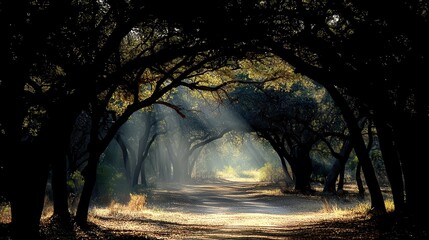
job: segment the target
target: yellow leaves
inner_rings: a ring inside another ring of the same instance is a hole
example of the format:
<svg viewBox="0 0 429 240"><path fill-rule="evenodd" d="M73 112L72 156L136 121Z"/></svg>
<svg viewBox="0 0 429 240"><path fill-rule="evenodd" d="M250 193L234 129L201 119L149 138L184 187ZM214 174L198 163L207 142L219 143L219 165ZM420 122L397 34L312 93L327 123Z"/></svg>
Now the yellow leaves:
<svg viewBox="0 0 429 240"><path fill-rule="evenodd" d="M159 66L145 69L138 78L133 79L138 82L118 89L113 95L109 104L109 109L121 114L133 101L142 101L151 97L156 89L162 89L181 80L192 87L200 91L191 91L191 96L195 98L202 98L214 101L222 101L226 98L228 93L234 90L241 84L250 83L252 84L259 83L266 89L272 89L280 91L289 91L292 85L301 81L303 85L308 84L303 76L294 73L294 69L280 58L270 55L257 56L252 59L246 59L238 60L226 66L214 70L215 67L208 63L192 72L186 72L199 62L203 62L209 52L193 59L188 59L184 57L177 58L167 62ZM174 93L174 88L161 98L164 100L168 99L170 95ZM131 91L138 91L138 99L135 99ZM134 88L138 86L138 89L128 89L131 85ZM182 78L185 73L189 78Z"/></svg>
<svg viewBox="0 0 429 240"><path fill-rule="evenodd" d="M24 87L24 91L26 91L34 94L36 91L35 90L30 84L26 83Z"/></svg>
<svg viewBox="0 0 429 240"><path fill-rule="evenodd" d="M27 115L24 119L23 121L22 128L27 129L28 133L33 136L37 136L41 128L41 119L46 113L46 109L40 106L36 105L37 106L31 106L28 110Z"/></svg>
<svg viewBox="0 0 429 240"><path fill-rule="evenodd" d="M108 109L116 112L117 115L121 115L126 109L129 105L133 103L134 99L134 97L130 92L125 89L121 88L119 88L112 96L110 100L108 105Z"/></svg>
<svg viewBox="0 0 429 240"><path fill-rule="evenodd" d="M294 69L288 64L281 59L277 57L273 56L264 56L254 60L248 60L240 61L240 66L243 72L251 79L258 80L264 83L264 88L278 90L289 91L291 86L296 82L300 80L301 76L294 73Z"/></svg>
<svg viewBox="0 0 429 240"><path fill-rule="evenodd" d="M208 71L189 79L189 82L198 86L205 86L212 87L222 86L221 90L214 92L195 91L192 93L195 97L204 98L212 100L222 100L228 92L232 91L241 84L249 83L253 84L257 83L261 83L264 88L269 89L273 89L279 91L290 91L292 85L298 82L304 82L301 84L305 85L308 84L306 78L300 75L295 73L293 68L281 59L272 55L265 55L250 59L245 59L237 61L235 64L218 69L214 71Z"/></svg>

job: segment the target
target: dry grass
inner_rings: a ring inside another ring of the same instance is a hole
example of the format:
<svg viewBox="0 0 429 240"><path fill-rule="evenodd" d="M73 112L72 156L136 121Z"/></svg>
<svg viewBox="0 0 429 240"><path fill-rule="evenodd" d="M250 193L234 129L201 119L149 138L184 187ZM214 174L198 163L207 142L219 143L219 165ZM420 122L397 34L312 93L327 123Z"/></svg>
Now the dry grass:
<svg viewBox="0 0 429 240"><path fill-rule="evenodd" d="M130 196L130 200L125 203L112 202L109 207L92 209L89 218L93 228L89 231L76 230L69 239L148 239L196 239L333 239L378 239L377 231L360 218L360 223L355 221L353 212L357 214L366 214L369 209L369 204L341 200L333 198L323 201L325 196L316 195L310 196L304 196L297 194L284 194L273 184L263 184L221 182L209 184L205 183L200 185L184 185L178 188L170 188L152 192L148 196L135 194ZM59 235L52 231L52 227L48 226L43 229L50 239L65 239L63 235ZM391 202L387 201L386 205L389 210ZM200 211L195 210L199 207Z"/></svg>
<svg viewBox="0 0 429 240"><path fill-rule="evenodd" d="M321 209L320 210L321 213L327 213L332 214L338 216L344 216L348 214L349 212L350 211L346 208L339 206L339 204L335 201L333 201L323 200L323 204Z"/></svg>
<svg viewBox="0 0 429 240"><path fill-rule="evenodd" d="M11 209L9 204L5 203L1 203L0 206L0 223L9 223L11 220Z"/></svg>
<svg viewBox="0 0 429 240"><path fill-rule="evenodd" d="M107 210L109 216L120 216L125 214L129 214L133 215L144 210L147 202L146 203L147 198L146 195L142 194L130 194L130 199L128 203L126 204L122 204L115 201L112 201L109 206L105 209L101 208L96 209L93 211L100 213L100 212L104 212Z"/></svg>
<svg viewBox="0 0 429 240"><path fill-rule="evenodd" d="M367 217L371 216L371 207L370 202L366 201L367 202L361 202L356 204L352 207L341 207L336 201L332 201L324 200L323 205L320 211L320 212L325 213L332 213L338 216L367 216ZM394 204L392 200L391 199L390 199L385 200L386 212L390 213L394 211Z"/></svg>
<svg viewBox="0 0 429 240"><path fill-rule="evenodd" d="M128 208L131 210L135 211L139 211L143 210L146 204L146 195L142 194L130 194L130 200L128 203Z"/></svg>

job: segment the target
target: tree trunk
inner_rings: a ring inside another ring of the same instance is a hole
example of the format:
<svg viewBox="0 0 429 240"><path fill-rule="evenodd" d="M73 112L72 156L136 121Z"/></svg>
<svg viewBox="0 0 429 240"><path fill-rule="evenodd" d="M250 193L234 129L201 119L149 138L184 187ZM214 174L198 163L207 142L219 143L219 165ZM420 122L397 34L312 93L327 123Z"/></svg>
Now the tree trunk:
<svg viewBox="0 0 429 240"><path fill-rule="evenodd" d="M167 179L166 164L167 161L165 155L165 151L162 151L158 148L155 149L156 153L156 158L157 158L156 162L158 171L158 177L160 181L166 181Z"/></svg>
<svg viewBox="0 0 429 240"><path fill-rule="evenodd" d="M167 152L166 150L167 155L166 159L165 164L166 175L167 181L174 181L175 168L174 163L176 160L177 156L173 151L172 146L170 141L169 140L166 144Z"/></svg>
<svg viewBox="0 0 429 240"><path fill-rule="evenodd" d="M88 148L89 152L88 164L82 172L85 181L79 201L76 213L75 219L76 223L82 226L86 226L87 224L89 206L95 185L96 181L98 163L101 154L104 149L99 138L99 127L100 117L94 112L91 118L91 123L90 140Z"/></svg>
<svg viewBox="0 0 429 240"><path fill-rule="evenodd" d="M361 178L361 164L359 161L356 167L356 174L355 176L358 189L358 194L361 199L363 199L365 195L365 190L363 184L363 182Z"/></svg>
<svg viewBox="0 0 429 240"><path fill-rule="evenodd" d="M338 158L335 158L335 161L331 168L329 173L326 179L324 186L323 192L326 193L336 193L336 182L339 174L341 170L341 165L340 161L342 161Z"/></svg>
<svg viewBox="0 0 429 240"><path fill-rule="evenodd" d="M427 223L427 217L428 211L426 206L427 204L427 199L421 195L422 187L428 182L422 179L427 173L427 169L422 165L426 154L425 150L427 147L427 137L429 133L426 129L428 123L421 123L410 120L403 120L402 125L399 130L398 145L399 154L401 158L405 187L406 197L406 210L412 217L416 217L418 221L424 221ZM422 138L416 137L416 135L425 136Z"/></svg>
<svg viewBox="0 0 429 240"><path fill-rule="evenodd" d="M371 197L371 206L374 211L384 215L386 212L384 201L378 181L376 177L375 172L364 141L357 121L343 96L339 93L335 87L330 85L325 85L325 87L342 112L345 121L350 132L351 140L354 146L355 152L361 164L364 175Z"/></svg>
<svg viewBox="0 0 429 240"><path fill-rule="evenodd" d="M39 149L28 146L23 146L15 153L17 158L11 161L11 169L13 173L10 180L13 185L11 189L10 198L12 213L12 233L16 239L39 239L39 230L40 218L42 213L44 201L47 178L48 178L48 166L46 161L41 152L38 154Z"/></svg>
<svg viewBox="0 0 429 240"><path fill-rule="evenodd" d="M52 171L52 187L54 203L54 217L62 224L69 224L71 219L68 207L68 198L67 183L67 179L66 162L65 155L56 155L56 158L53 158Z"/></svg>
<svg viewBox="0 0 429 240"><path fill-rule="evenodd" d="M96 177L98 161L99 154L93 153L95 152L90 153L90 157L88 160L88 164L85 168L83 172L83 176L85 181L84 184L81 195L76 213L75 219L76 223L83 226L87 225L88 211L92 195L96 181Z"/></svg>
<svg viewBox="0 0 429 240"><path fill-rule="evenodd" d="M119 132L115 135L115 139L118 143L122 151L124 166L125 174L128 185L132 183L132 181L130 169L130 163L129 158L128 149L122 136L120 132Z"/></svg>
<svg viewBox="0 0 429 240"><path fill-rule="evenodd" d="M203 149L203 147L201 147L197 149L192 155L192 159L189 165L188 174L191 177L197 161L199 158L199 156Z"/></svg>
<svg viewBox="0 0 429 240"><path fill-rule="evenodd" d="M296 185L296 176L292 179L287 168L286 160L288 160L292 170L292 173L295 174L295 171L298 171L297 167L293 161L294 160L291 155L286 152L282 143L278 143L269 133L261 133L261 136L267 140L273 148L279 157L281 164L283 172L284 172L285 180L286 185L289 186L291 182L292 183L295 182L295 187Z"/></svg>
<svg viewBox="0 0 429 240"><path fill-rule="evenodd" d="M143 162L148 154L149 148L145 146L149 146L149 143L148 143L151 130L152 126L152 113L148 113L148 116L144 118L145 122L145 126L143 134L139 139L137 153L137 159L136 168L135 166L132 182L132 187L137 186L138 182L139 175L141 175L141 183L143 187L147 187L144 168L144 164ZM147 152L146 154L146 150L147 148Z"/></svg>
<svg viewBox="0 0 429 240"><path fill-rule="evenodd" d="M379 116L375 116L375 121L380 147L382 154L387 176L391 187L395 208L395 212L401 213L404 209L405 203L404 186L402 173L401 166L397 152L394 142L393 135L391 129L381 120Z"/></svg>
<svg viewBox="0 0 429 240"><path fill-rule="evenodd" d="M341 165L340 168L340 172L338 184L337 188L337 192L340 192L344 190L344 180L345 176L344 178L345 172L345 164L346 160L343 160Z"/></svg>
<svg viewBox="0 0 429 240"><path fill-rule="evenodd" d="M132 187L136 186L138 183L139 174L141 177L141 183L143 187L147 187L147 185L144 168L144 162L148 155L151 146L155 140L158 134L154 134L149 142L147 142L148 138L148 137L144 136L139 140L138 160L134 173Z"/></svg>
<svg viewBox="0 0 429 240"><path fill-rule="evenodd" d="M300 192L307 193L312 192L311 187L312 162L309 153L310 155L310 150L311 149L306 146L297 146L291 150L294 152L290 155L292 155L295 157L296 161L298 164L298 168L294 171L296 179L295 184L295 190L302 191Z"/></svg>
<svg viewBox="0 0 429 240"><path fill-rule="evenodd" d="M48 148L44 149L49 157L49 161L52 166L52 188L54 204L54 219L65 227L70 227L71 219L68 203L67 172L67 167L66 156L72 127L74 123L72 114L73 112L72 108L60 108L55 113L59 116L55 119L52 119L52 122L48 124L48 136L46 141L50 143ZM63 111L70 111L68 114Z"/></svg>
<svg viewBox="0 0 429 240"><path fill-rule="evenodd" d="M327 177L324 187L323 192L335 193L336 191L343 190L344 180L344 176L345 166L347 162L351 152L353 148L351 143L349 139L344 140L344 141L339 154L336 156L336 160L333 165ZM340 174L340 178L338 184L338 188L335 187L337 179Z"/></svg>

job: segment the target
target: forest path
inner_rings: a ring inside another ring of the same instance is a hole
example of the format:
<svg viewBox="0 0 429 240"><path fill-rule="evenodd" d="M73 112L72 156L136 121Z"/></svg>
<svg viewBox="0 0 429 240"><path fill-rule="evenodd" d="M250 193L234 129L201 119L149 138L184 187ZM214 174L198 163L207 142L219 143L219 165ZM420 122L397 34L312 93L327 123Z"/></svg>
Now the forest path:
<svg viewBox="0 0 429 240"><path fill-rule="evenodd" d="M146 209L138 213L122 211L113 215L107 211L98 210L93 213L92 221L103 228L121 235L132 232L133 236L147 236L159 239L298 239L313 238L315 233L318 239L330 239L331 235L342 236L352 239L359 239L355 231L365 231L365 229L360 229L362 225L356 222L349 226L345 223L338 226L330 227L325 224L334 221L351 219L338 213L321 211L326 203L321 196L305 196L298 194L283 194L278 190L278 186L268 184L251 182L216 181L216 182L193 184L170 184L163 186L157 186L148 197ZM353 206L357 202L349 201L335 203L336 208L345 208ZM365 239L371 239L372 234L368 234Z"/></svg>
<svg viewBox="0 0 429 240"><path fill-rule="evenodd" d="M286 195L281 193L279 187L270 184L254 182L241 182L220 180L215 182L195 184L170 184L165 186L161 186L154 190L148 201L150 207L162 208L162 209L175 212L205 214L264 214L277 215L295 213L314 212L318 211L323 204L318 197L306 196L290 194Z"/></svg>

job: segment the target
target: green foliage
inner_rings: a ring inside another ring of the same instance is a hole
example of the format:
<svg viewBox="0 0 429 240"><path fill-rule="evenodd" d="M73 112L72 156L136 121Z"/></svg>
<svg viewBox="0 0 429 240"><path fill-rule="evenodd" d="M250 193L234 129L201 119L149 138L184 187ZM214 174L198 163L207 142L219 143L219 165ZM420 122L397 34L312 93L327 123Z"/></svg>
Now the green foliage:
<svg viewBox="0 0 429 240"><path fill-rule="evenodd" d="M67 182L68 187L71 189L77 190L82 189L82 188L84 184L84 179L80 172L81 171L75 170L70 176Z"/></svg>
<svg viewBox="0 0 429 240"><path fill-rule="evenodd" d="M98 169L97 174L97 189L98 187L97 196L97 202L103 204L108 204L113 201L125 203L125 202L129 201L131 189L130 188L124 173L119 169L109 164L101 164Z"/></svg>
<svg viewBox="0 0 429 240"><path fill-rule="evenodd" d="M312 177L313 181L321 182L325 182L324 181L330 170L328 165L324 162L320 161L313 161L313 168Z"/></svg>
<svg viewBox="0 0 429 240"><path fill-rule="evenodd" d="M271 163L265 163L264 166L257 170L261 173L259 174L260 178L259 181L273 182L275 183L280 181L284 179L285 178L284 173L281 167L279 166L277 166Z"/></svg>
<svg viewBox="0 0 429 240"><path fill-rule="evenodd" d="M359 161L357 157L358 156L354 156L354 158L350 161L349 161L347 165L349 170L353 172L355 172Z"/></svg>

